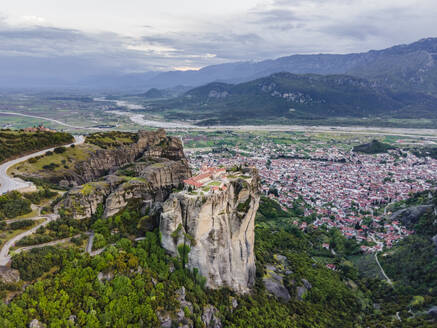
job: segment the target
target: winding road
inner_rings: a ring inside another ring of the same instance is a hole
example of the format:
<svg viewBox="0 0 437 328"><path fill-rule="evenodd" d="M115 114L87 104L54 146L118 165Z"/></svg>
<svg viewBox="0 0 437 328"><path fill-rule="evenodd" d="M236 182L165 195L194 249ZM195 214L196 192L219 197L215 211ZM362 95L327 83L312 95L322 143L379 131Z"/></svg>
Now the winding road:
<svg viewBox="0 0 437 328"><path fill-rule="evenodd" d="M47 149L33 153L5 163L0 165L0 195L7 192L15 190L20 190L30 188L34 188L33 183L24 181L21 179L8 176L7 171L9 168L19 163L27 160L31 158L45 154L48 151L52 151L57 147L52 147L54 148ZM85 139L84 136L74 136L76 142L66 145L67 147L73 144L77 145L83 143Z"/></svg>
<svg viewBox="0 0 437 328"><path fill-rule="evenodd" d="M45 221L26 231L10 239L5 243L0 251L0 266L6 266L9 262L11 260L11 256L9 254L10 248L14 246L21 239L34 233L37 229L46 225L52 221L56 220L58 216L55 214L51 214L44 217L42 217L46 219Z"/></svg>
<svg viewBox="0 0 437 328"><path fill-rule="evenodd" d="M27 251L32 249L45 247L48 246L52 246L63 243L69 242L72 238L76 237L76 238L80 236L80 234L77 234L77 235L70 237L62 239L56 240L49 242L41 244L34 245L22 247L15 250L14 253L20 253L24 251Z"/></svg>
<svg viewBox="0 0 437 328"><path fill-rule="evenodd" d="M27 189L32 187L35 188L33 183L24 181L18 178L13 178L8 176L7 171L9 168L18 163L43 154L49 151L53 151L55 147L27 155L0 165L0 194L2 194L14 190L18 190ZM16 222L22 220L36 220L45 219L45 221L28 230L21 233L8 240L2 247L0 250L0 266L5 266L10 262L11 258L9 254L10 250L19 240L36 232L39 228L44 226L58 218L58 214L50 214L41 216L39 206L38 208L38 214L33 217L22 219L13 219L4 221L8 223ZM65 146L82 144L85 140L84 136L74 136L75 142Z"/></svg>

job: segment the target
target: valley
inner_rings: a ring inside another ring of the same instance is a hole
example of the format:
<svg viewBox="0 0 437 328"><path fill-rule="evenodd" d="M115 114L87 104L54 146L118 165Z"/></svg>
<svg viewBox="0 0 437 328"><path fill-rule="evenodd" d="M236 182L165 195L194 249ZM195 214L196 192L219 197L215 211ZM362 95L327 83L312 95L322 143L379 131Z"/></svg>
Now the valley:
<svg viewBox="0 0 437 328"><path fill-rule="evenodd" d="M0 328L437 328L437 38L435 34L437 7L432 1L232 1L208 2L196 1L84 1L23 0L2 2L0 21Z"/></svg>
<svg viewBox="0 0 437 328"><path fill-rule="evenodd" d="M415 156L411 151L429 144L434 140L425 134L386 134L375 128L375 135L359 130L333 130L290 131L274 130L173 130L183 140L168 136L161 130L153 132L96 132L78 140L74 148L68 147L61 153L36 154L17 159L9 171L35 183L39 191L48 186L59 196L32 207L37 213L2 221L6 224L28 220L33 223L7 238L0 246L2 277L18 276L30 282L36 279L48 284L59 275L66 276L70 256L81 261L99 261L121 247L129 247L128 266L133 268L140 259L139 254L156 244L151 259L161 253L161 265L168 265L177 271L165 273L182 283L189 295L192 301L207 291L211 296L203 308L191 310L200 316L216 302L215 298L230 287L234 299L245 309L245 294L249 289L261 303L266 299L277 308L271 313L266 309L260 322L285 309L283 304L304 304L312 308L310 316L317 315L320 325L328 327L342 321L332 308L330 314L317 308L322 290L343 295L331 299L331 305L345 298L349 299L350 311L358 311L357 302L361 302L366 309L359 320L372 325L377 322L388 322L392 319L427 323L426 310L434 300L433 294L422 288L420 294L427 300L411 308L409 302L416 293L404 290L399 283L400 276L389 257L403 249L398 247L415 239L417 228L397 215L398 211L409 206L412 195L420 195L435 189L437 163L435 159ZM93 273L96 280L111 284L122 277L134 278L121 263L108 262L105 270ZM36 287L29 287L20 291L20 280L9 280L1 292L13 302ZM196 316L187 313L174 320L172 312L155 312L155 322L192 322ZM381 154L354 153L354 146L371 142L376 135L382 146L356 149L370 149ZM373 302L383 304L384 311L371 310ZM228 237L228 228L241 237L238 241ZM220 308L220 322L233 322L232 317L225 318ZM167 283L165 279L150 272L152 279ZM168 285L167 298L173 297L174 289ZM191 300L178 299L190 309ZM249 321L249 312L240 312L245 321ZM401 297L402 301L393 304L390 297ZM11 320L11 309L5 311L3 316ZM69 253L65 262L57 255ZM158 231L161 237L161 246L154 234ZM284 328L292 325L284 316ZM26 264L41 261L32 269ZM257 173L246 170L246 166L256 168ZM60 164L50 170L47 163ZM304 316L297 320L307 321L310 317ZM223 260L209 262L215 256ZM412 280L419 284L420 276ZM61 167L64 159L68 168ZM218 239L223 245L217 248Z"/></svg>

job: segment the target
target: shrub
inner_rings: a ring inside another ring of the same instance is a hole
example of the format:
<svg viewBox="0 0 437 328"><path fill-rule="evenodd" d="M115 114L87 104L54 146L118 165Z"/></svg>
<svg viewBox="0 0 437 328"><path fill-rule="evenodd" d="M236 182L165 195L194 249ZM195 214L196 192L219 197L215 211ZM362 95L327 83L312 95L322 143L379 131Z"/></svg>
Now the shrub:
<svg viewBox="0 0 437 328"><path fill-rule="evenodd" d="M0 196L0 219L5 218L12 218L26 214L31 212L31 202L28 200L21 197L20 193L13 191Z"/></svg>
<svg viewBox="0 0 437 328"><path fill-rule="evenodd" d="M13 222L9 224L9 229L14 230L16 230L32 226L35 223L31 220L21 220L19 221Z"/></svg>
<svg viewBox="0 0 437 328"><path fill-rule="evenodd" d="M57 147L54 149L54 153L59 154L64 153L67 149L66 147L62 146L61 147Z"/></svg>

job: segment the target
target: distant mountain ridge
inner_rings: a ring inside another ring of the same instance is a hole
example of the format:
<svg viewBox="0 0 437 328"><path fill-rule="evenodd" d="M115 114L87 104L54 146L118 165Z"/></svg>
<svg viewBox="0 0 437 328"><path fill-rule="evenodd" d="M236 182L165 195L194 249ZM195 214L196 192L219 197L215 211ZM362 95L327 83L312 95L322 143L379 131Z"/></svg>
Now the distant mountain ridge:
<svg viewBox="0 0 437 328"><path fill-rule="evenodd" d="M387 117L408 118L425 117L437 119L437 98L420 93L412 92L395 92L387 88L380 87L377 82L346 75L323 75L309 74L301 75L282 72L248 82L233 84L214 82L191 90L176 98L158 102L153 105L154 110L161 112L170 109L177 109L178 113L184 112L185 118L200 120L200 124L213 124L245 122L255 119L282 119L290 121L297 119L321 119L335 117Z"/></svg>
<svg viewBox="0 0 437 328"><path fill-rule="evenodd" d="M281 72L288 72L298 74L320 74L324 75L343 74L365 78L371 81L377 82L379 86L383 86L398 91L415 91L431 94L437 91L437 38L427 38L408 45L400 45L382 50L373 50L364 53L346 54L338 54L293 55L271 60L266 60L258 62L239 62L208 66L197 71L172 71L159 74L151 78L146 84L158 88L166 88L178 85L198 86L212 82L240 83Z"/></svg>
<svg viewBox="0 0 437 328"><path fill-rule="evenodd" d="M72 57L48 59L39 59L23 57L3 58L1 66L3 74L0 78L0 88L35 88L64 89L73 88L85 90L104 90L110 92L145 92L151 88L166 89L183 86L192 88L213 82L240 83L282 72L288 72L296 74L319 74L323 75L344 74L365 78L376 83L380 86L397 91L412 91L433 94L437 94L437 38L427 38L410 44L395 46L387 49L348 54L324 54L294 55L254 62L237 62L207 66L199 70L159 72L125 73L114 68L109 69L100 65L98 59L88 61Z"/></svg>

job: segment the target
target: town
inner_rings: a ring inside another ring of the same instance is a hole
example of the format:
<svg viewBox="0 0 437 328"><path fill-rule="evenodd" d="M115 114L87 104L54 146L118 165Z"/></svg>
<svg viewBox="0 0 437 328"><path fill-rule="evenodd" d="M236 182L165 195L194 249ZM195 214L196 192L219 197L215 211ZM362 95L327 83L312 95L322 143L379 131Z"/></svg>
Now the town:
<svg viewBox="0 0 437 328"><path fill-rule="evenodd" d="M338 229L348 238L353 238L362 243L361 249L366 252L373 252L392 247L397 241L414 232L407 229L395 220L387 220L391 213L390 204L407 199L411 193L432 189L437 177L437 160L429 158L419 158L409 152L401 150L392 150L387 153L371 155L356 153L343 147L332 146L328 147L309 147L303 152L295 145L286 145L264 141L260 143L255 142L220 150L210 151L191 149L187 154L193 169L198 172L202 172L201 167L228 167L243 164L258 168L262 181L262 191L266 196L276 199L284 207L292 208L294 203L299 200L305 204L303 216L311 220L296 220L292 222L304 230L310 225L316 229L321 226Z"/></svg>

